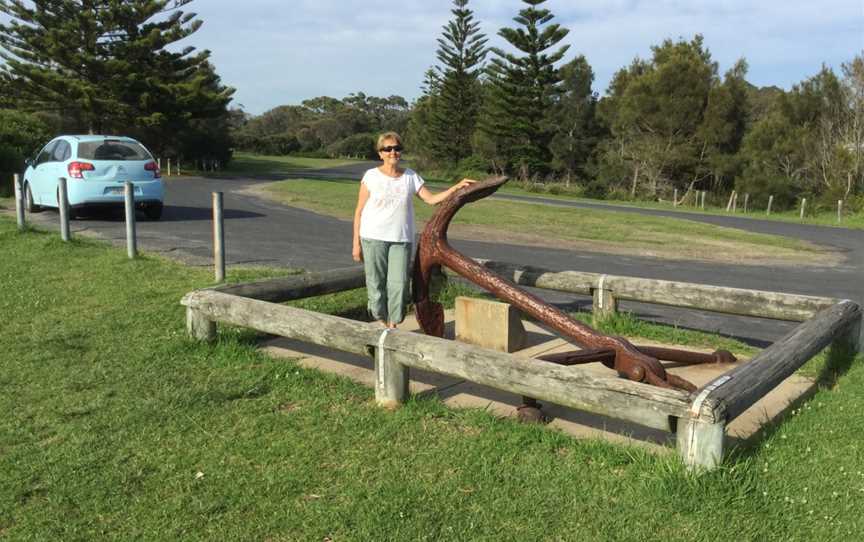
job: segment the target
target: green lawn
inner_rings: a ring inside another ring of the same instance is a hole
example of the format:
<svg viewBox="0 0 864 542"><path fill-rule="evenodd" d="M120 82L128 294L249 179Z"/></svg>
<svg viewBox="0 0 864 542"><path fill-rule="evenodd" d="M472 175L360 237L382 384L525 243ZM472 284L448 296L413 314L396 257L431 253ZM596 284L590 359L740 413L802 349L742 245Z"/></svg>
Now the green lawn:
<svg viewBox="0 0 864 542"><path fill-rule="evenodd" d="M432 399L416 400L394 413L376 408L370 389L258 353L252 332L221 329L218 344L202 345L186 340L181 295L209 283L211 273L150 257L129 261L123 251L83 239L64 245L54 233L16 232L14 222L0 216L0 319L2 407L0 426L0 538L11 540L535 540L858 540L864 533L864 467L860 437L864 429L859 406L864 398L864 367L857 362L832 390L823 390L754 448L737 452L720 470L700 477L686 474L674 456L656 456L639 449L573 439L557 432L495 418L484 411L452 411ZM362 303L362 291L319 302L318 308L338 313Z"/></svg>
<svg viewBox="0 0 864 542"><path fill-rule="evenodd" d="M305 169L319 169L342 166L358 162L354 160L297 157L293 156L275 156L259 155L238 152L234 155L226 172L257 174L280 174L296 172Z"/></svg>
<svg viewBox="0 0 864 542"><path fill-rule="evenodd" d="M469 205L460 210L454 221L455 228L467 226L480 229L477 235L487 238L503 235L529 243L542 243L557 240L581 244L586 249L612 250L680 259L702 259L728 262L777 261L825 263L823 250L809 243L789 238L754 233L686 220L647 216L642 214L561 207L487 199ZM283 203L346 219L352 219L359 185L356 180L331 181L298 179L274 183L265 188L273 198ZM418 202L415 207L418 220L423 221L430 217L434 208Z"/></svg>

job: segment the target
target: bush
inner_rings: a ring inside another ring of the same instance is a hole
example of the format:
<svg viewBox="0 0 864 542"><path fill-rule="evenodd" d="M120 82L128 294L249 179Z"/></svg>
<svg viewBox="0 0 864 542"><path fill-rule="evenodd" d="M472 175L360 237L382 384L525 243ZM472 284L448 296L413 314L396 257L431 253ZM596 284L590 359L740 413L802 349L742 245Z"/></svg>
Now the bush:
<svg viewBox="0 0 864 542"><path fill-rule="evenodd" d="M327 152L331 157L350 156L357 156L369 159L373 159L377 158L376 143L377 145L377 136L370 133L362 133L349 136L332 144L327 147Z"/></svg>

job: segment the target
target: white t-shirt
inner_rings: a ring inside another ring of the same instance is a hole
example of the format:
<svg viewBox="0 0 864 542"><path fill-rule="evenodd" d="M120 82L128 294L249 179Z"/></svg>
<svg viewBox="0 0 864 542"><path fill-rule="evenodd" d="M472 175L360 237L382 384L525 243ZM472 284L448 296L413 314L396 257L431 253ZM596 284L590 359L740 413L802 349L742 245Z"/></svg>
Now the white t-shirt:
<svg viewBox="0 0 864 542"><path fill-rule="evenodd" d="M377 168L373 168L366 171L361 181L367 188L370 195L362 211L359 232L361 238L393 242L414 242L414 219L413 198L425 182L417 173L410 169L405 169L400 177L394 178L386 175Z"/></svg>

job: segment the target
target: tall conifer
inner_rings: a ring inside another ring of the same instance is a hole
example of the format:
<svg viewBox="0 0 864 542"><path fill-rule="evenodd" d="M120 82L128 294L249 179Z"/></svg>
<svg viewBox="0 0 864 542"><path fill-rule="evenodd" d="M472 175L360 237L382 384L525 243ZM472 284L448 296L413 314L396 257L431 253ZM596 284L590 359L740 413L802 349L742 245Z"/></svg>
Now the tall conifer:
<svg viewBox="0 0 864 542"><path fill-rule="evenodd" d="M487 53L485 35L479 31L479 23L474 20L472 11L467 8L468 0L454 0L453 19L444 26L442 36L438 40L437 58L440 62L436 87L432 89L435 94L430 119L429 133L432 156L438 161L457 161L471 154L471 137L474 131L481 98L479 82L480 65Z"/></svg>
<svg viewBox="0 0 864 542"><path fill-rule="evenodd" d="M492 87L488 102L484 104L481 126L485 139L494 141L497 151L510 169L517 169L523 172L542 172L548 170L551 157L549 146L553 133L548 116L554 102L554 96L560 92L561 76L555 64L562 59L570 45L565 45L550 53L546 52L561 41L570 32L556 23L549 23L555 17L549 10L537 8L547 0L522 0L527 6L513 20L522 27L500 29L498 33L521 54L508 53L496 47L490 50L496 55L491 59L489 68Z"/></svg>

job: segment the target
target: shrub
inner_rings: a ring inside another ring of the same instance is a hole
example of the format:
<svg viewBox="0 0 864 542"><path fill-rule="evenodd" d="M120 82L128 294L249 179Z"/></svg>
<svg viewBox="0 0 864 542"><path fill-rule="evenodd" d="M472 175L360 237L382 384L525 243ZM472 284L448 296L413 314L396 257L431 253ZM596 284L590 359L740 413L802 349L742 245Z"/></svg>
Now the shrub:
<svg viewBox="0 0 864 542"><path fill-rule="evenodd" d="M361 133L349 136L332 144L327 147L327 152L331 157L348 156L357 156L369 159L373 159L377 158L377 154L376 147L377 139L376 135L369 133Z"/></svg>

